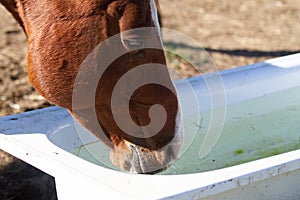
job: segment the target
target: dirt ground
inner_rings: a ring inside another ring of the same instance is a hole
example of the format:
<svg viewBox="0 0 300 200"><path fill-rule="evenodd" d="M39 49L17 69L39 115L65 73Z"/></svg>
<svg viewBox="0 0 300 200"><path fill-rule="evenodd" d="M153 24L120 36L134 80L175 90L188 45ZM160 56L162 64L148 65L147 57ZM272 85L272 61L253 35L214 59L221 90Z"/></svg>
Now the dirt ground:
<svg viewBox="0 0 300 200"><path fill-rule="evenodd" d="M217 66L219 70L232 68L265 60L271 58L299 52L300 48L300 5L298 0L254 0L250 1L238 0L233 1L227 0L160 0L162 15L163 26L186 34L198 42L209 54ZM26 69L26 37L14 19L0 6L0 116L4 116L49 106L50 104L41 97L28 83ZM55 199L54 183L53 178L0 151L0 199Z"/></svg>

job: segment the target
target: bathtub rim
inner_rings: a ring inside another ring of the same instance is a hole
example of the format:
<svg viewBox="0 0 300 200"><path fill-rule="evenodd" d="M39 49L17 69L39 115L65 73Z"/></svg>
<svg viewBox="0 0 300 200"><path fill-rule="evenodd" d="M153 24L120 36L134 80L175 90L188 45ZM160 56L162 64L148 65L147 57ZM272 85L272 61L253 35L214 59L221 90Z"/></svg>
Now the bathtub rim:
<svg viewBox="0 0 300 200"><path fill-rule="evenodd" d="M222 169L212 171L193 174L171 175L160 175L156 176L148 175L134 175L107 169L88 162L62 150L50 142L46 136L51 127L60 124L62 119L67 119L69 115L67 111L57 107L51 107L43 109L0 118L0 145L2 149L49 174L55 177L62 177L68 175L82 178L89 182L94 182L103 188L108 193L114 192L116 196L132 198L144 197L145 189L152 190L146 194L148 199L166 198L170 198L182 196L204 197L249 184L267 179L280 174L287 174L295 170L300 169L300 150L293 151L269 157ZM225 81L230 85L232 80L225 78L234 74L254 72L259 73L265 70L269 71L271 66L280 67L274 70L274 73L282 77L282 70L291 70L286 73L293 73L294 70L299 70L299 64L295 60L300 59L300 53L275 59L247 66L220 72ZM199 81L200 77L194 77L189 80L192 84ZM117 176L118 181L109 179ZM51 126L46 125L49 121L53 122ZM42 149L45 148L48 150L39 150L39 145ZM228 101L228 105L236 101ZM75 162L78 166L76 167L72 166ZM92 170L86 171L87 166ZM180 86L180 80L176 83ZM243 98L251 98L251 94L249 96ZM18 134L24 132L29 134ZM289 86L285 85L281 89ZM34 142L39 140L39 144ZM207 77L214 75L208 74ZM31 124L30 128L27 124ZM124 184L127 185L124 189Z"/></svg>

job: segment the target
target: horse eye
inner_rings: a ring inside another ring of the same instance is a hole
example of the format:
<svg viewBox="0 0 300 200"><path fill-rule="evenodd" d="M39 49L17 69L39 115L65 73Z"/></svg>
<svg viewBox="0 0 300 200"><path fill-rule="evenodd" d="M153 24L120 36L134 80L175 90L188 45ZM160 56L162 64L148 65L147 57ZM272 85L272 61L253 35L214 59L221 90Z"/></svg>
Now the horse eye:
<svg viewBox="0 0 300 200"><path fill-rule="evenodd" d="M142 40L132 39L124 39L123 42L126 48L130 49L128 50L142 49L144 46L144 42Z"/></svg>

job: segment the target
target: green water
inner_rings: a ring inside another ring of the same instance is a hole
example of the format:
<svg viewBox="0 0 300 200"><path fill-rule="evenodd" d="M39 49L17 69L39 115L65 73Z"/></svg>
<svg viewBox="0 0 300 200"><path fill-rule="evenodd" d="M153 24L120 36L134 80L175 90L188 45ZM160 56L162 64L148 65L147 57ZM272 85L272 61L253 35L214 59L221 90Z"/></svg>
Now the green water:
<svg viewBox="0 0 300 200"><path fill-rule="evenodd" d="M185 123L186 137L190 137L189 132L193 126L197 126L197 135L193 141L192 145L186 150L182 156L165 171L159 174L177 174L196 173L223 168L255 160L295 150L300 148L300 87L261 97L240 103L227 106L226 113L225 124L220 137L217 143L210 153L205 158L199 159L199 150L204 138L210 123L211 112L201 113L199 121L195 122L192 117L185 117ZM106 166L93 157L85 147L81 147L73 150L72 152L82 158L102 166ZM105 150L96 143L86 145L98 152ZM109 163L109 155L96 155L107 163ZM111 164L107 167L113 167Z"/></svg>

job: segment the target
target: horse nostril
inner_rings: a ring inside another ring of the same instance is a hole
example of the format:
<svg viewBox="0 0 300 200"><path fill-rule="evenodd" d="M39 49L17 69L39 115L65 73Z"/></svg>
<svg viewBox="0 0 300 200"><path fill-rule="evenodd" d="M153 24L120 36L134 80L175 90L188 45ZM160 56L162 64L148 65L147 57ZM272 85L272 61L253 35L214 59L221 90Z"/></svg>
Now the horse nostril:
<svg viewBox="0 0 300 200"><path fill-rule="evenodd" d="M135 148L134 147L133 145L129 145L129 146L131 150Z"/></svg>

